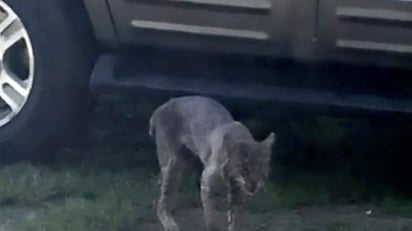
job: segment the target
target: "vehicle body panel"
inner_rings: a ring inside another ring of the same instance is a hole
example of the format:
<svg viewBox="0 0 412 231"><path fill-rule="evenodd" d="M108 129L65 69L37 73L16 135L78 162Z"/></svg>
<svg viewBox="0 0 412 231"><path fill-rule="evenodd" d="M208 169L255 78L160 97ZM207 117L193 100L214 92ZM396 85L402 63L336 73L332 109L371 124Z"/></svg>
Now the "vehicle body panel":
<svg viewBox="0 0 412 231"><path fill-rule="evenodd" d="M110 10L107 4L106 0L84 0L85 7L89 15L90 21L92 25L96 39L101 43L107 46L113 46L118 43L118 40L115 27L114 26Z"/></svg>
<svg viewBox="0 0 412 231"><path fill-rule="evenodd" d="M85 0L98 39L107 44L116 44L124 46L149 46L196 50L226 54L245 54L270 56L275 58L316 61L339 62L374 65L410 67L412 62L412 1L362 0L288 0L284 1L268 0L104 0Z"/></svg>
<svg viewBox="0 0 412 231"><path fill-rule="evenodd" d="M412 63L412 1L363 0L321 0L319 8L318 39L316 50L320 53L319 56L326 60L335 60L341 62L345 62L358 63L372 65L382 65L410 67Z"/></svg>
<svg viewBox="0 0 412 231"><path fill-rule="evenodd" d="M119 44L126 46L143 45L189 49L218 53L235 54L267 55L282 58L295 56L311 58L313 45L312 41L314 25L316 0L301 1L299 6L294 1L240 0L149 0L108 0L107 3L116 33ZM109 36L107 36L109 24L102 13L94 13L90 16L94 24L97 38L107 43ZM106 1L85 0L89 12L102 11ZM111 37L115 32L109 31Z"/></svg>

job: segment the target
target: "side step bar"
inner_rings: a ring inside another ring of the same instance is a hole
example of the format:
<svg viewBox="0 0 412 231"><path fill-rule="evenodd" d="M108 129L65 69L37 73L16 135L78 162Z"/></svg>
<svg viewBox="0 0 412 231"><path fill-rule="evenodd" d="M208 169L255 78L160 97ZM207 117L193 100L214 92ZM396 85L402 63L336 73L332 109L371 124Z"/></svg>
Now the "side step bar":
<svg viewBox="0 0 412 231"><path fill-rule="evenodd" d="M148 74L143 72L139 73L125 74L125 76L116 76L116 65L122 60L114 55L102 55L99 59L95 67L91 77L91 84L92 92L97 95L119 95L128 94L146 89L179 93L180 94L198 94L222 97L251 99L252 100L277 101L281 103L296 104L301 104L309 106L318 106L335 107L354 110L362 110L380 112L388 112L412 114L412 99L387 98L378 96L344 93L337 94L329 91L289 88L274 86L254 85L252 86L231 84L201 79L191 78L180 78L177 76L168 76L161 73L151 72Z"/></svg>

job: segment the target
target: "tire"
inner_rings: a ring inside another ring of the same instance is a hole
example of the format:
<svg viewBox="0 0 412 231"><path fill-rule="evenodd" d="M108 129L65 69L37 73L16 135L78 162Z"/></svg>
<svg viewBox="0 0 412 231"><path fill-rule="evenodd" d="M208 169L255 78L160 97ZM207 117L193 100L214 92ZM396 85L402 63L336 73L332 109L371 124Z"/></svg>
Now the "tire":
<svg viewBox="0 0 412 231"><path fill-rule="evenodd" d="M78 134L78 128L83 127L92 109L92 99L89 89L89 79L95 57L94 41L85 9L81 0L5 0L4 2L13 10L20 19L25 28L30 39L33 50L34 62L34 76L31 90L26 102L18 114L9 122L0 128L0 160L5 161L13 161L31 158L43 157L45 153L56 151Z"/></svg>

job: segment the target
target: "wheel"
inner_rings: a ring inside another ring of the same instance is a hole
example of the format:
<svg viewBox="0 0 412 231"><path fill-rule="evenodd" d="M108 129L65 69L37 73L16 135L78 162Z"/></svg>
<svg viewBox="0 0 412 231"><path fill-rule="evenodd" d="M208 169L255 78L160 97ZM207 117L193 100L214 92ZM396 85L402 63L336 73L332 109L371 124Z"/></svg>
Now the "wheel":
<svg viewBox="0 0 412 231"><path fill-rule="evenodd" d="M43 154L61 147L73 137L78 127L82 127L82 121L91 110L92 100L88 90L89 78L94 59L94 43L86 13L82 4L81 0L0 0L0 160L5 161L12 161L32 157L43 156Z"/></svg>

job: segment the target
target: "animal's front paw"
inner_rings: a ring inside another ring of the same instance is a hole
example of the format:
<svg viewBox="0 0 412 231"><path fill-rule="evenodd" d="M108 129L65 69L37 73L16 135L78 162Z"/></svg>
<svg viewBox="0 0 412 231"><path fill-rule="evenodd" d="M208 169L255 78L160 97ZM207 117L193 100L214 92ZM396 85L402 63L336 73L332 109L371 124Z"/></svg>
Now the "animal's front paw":
<svg viewBox="0 0 412 231"><path fill-rule="evenodd" d="M176 222L170 217L167 218L162 221L162 222L164 230L165 231L180 231L180 229Z"/></svg>
<svg viewBox="0 0 412 231"><path fill-rule="evenodd" d="M231 231L236 231L235 225L236 219L236 213L235 211L231 211L229 210L227 214L228 229L226 230Z"/></svg>
<svg viewBox="0 0 412 231"><path fill-rule="evenodd" d="M165 227L165 231L180 231L180 230L179 226L175 223L176 224L170 225L167 227Z"/></svg>

